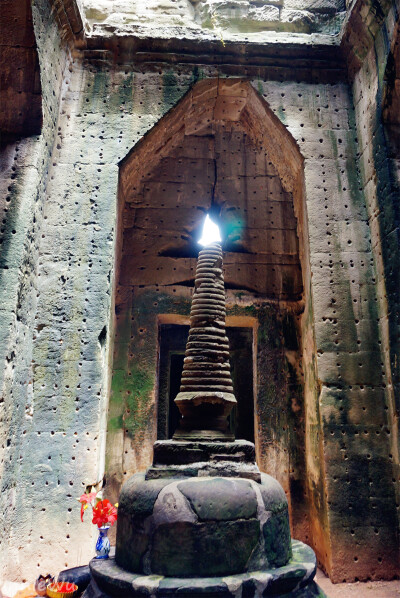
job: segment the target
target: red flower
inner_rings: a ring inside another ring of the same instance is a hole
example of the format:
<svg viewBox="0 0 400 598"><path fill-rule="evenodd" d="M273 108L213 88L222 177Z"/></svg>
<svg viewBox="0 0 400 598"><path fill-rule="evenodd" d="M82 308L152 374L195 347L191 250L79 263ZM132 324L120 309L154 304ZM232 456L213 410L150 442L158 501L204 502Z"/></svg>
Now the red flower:
<svg viewBox="0 0 400 598"><path fill-rule="evenodd" d="M97 525L99 528L107 524L113 525L117 519L117 509L112 505L108 499L100 500L94 508L93 506L93 516L92 523Z"/></svg>
<svg viewBox="0 0 400 598"><path fill-rule="evenodd" d="M96 493L95 492L88 494L84 494L78 499L81 504L81 521L83 521L83 516L84 512L96 497Z"/></svg>

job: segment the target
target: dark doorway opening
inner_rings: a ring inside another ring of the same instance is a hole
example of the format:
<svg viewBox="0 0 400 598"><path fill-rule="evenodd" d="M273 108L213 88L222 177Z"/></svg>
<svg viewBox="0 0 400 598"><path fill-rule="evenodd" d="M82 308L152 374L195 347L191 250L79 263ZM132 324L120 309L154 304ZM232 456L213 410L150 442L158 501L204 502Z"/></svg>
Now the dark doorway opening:
<svg viewBox="0 0 400 598"><path fill-rule="evenodd" d="M157 436L160 440L171 438L178 424L180 416L174 400L179 391L185 348L189 330L189 326L174 324L161 324L159 330L159 345L160 349L159 364L159 386L157 432ZM227 331L230 347L230 363L234 390L238 405L232 410L229 421L231 429L237 439L244 439L254 442L254 405L253 382L253 329L249 327L237 327L229 326Z"/></svg>

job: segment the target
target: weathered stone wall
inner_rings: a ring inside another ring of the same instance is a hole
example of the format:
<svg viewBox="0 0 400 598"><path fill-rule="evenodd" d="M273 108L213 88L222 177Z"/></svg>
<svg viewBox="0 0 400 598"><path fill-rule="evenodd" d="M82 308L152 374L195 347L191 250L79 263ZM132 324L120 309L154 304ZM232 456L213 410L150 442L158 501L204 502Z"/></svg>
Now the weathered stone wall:
<svg viewBox="0 0 400 598"><path fill-rule="evenodd" d="M114 72L107 63L92 68L68 61L57 44L58 32L44 11L35 24L42 39L44 105L47 91L52 102L48 107L51 117L44 127L38 159L43 165L43 183L31 184L31 192L41 188L39 216L29 212L29 204L23 214L25 219L30 215L31 225L22 229L23 218L16 229L21 237L28 240L27 292L16 287L15 307L30 322L25 337L17 330L9 342L4 390L8 417L3 423L4 443L3 499L8 513L3 538L8 548L1 552L4 563L3 575L9 579L33 579L38 571L55 571L87 562L93 551L94 530L89 517L86 524L80 523L77 499L87 486L101 480L104 472L105 436L108 390L109 329L114 255L113 233L116 220L118 163L130 148L159 117L161 108L156 104L155 113L142 117L144 111L132 107L132 73ZM50 54L46 42L57 49ZM45 76L54 78L55 84L45 80ZM157 76L157 83L162 88L162 77ZM46 150L50 153L50 164L46 160Z"/></svg>
<svg viewBox="0 0 400 598"><path fill-rule="evenodd" d="M48 454L51 436L49 404L38 396L33 347L37 326L35 315L39 292L38 268L48 172L51 168L51 155L55 139L60 99L67 59L67 51L61 47L58 28L51 18L46 3L38 2L32 11L41 67L40 71L42 94L43 125L40 136L3 138L1 153L1 212L2 216L0 270L1 287L0 311L1 411L0 434L1 439L0 460L2 527L0 537L0 579L32 579L37 570L50 566L55 547L52 543L53 530L58 529L47 516L66 500L67 486L58 487L59 503L47 493L52 484L57 487L57 472L50 476L50 464L41 447L42 438ZM31 127L23 128L24 118L16 121L17 133L31 133ZM28 106L28 115L33 113Z"/></svg>
<svg viewBox="0 0 400 598"><path fill-rule="evenodd" d="M2 397L1 445L2 509L6 514L1 544L2 574L9 579L33 579L37 571L56 570L86 562L93 552L90 523L80 524L77 498L85 487L100 481L112 461L127 464L126 472L147 465L149 453L140 461L123 441L123 418L114 387L109 419L112 455L105 468L105 440L114 330L113 306L127 299L146 321L142 300L114 297L119 162L200 77L224 76L224 69L180 65L172 68L155 62L135 66L115 61L100 51L69 55L63 46L46 0L35 3L33 14L40 61L44 120L42 135L9 145L4 154L5 202L2 263ZM304 399L307 509L311 525L297 528L315 548L321 562L336 581L394 576L399 561L393 464L397 458L394 394L390 395L390 352L388 316L396 313L395 294L382 287L390 281L390 229L376 228L384 216L373 217L375 196L385 212L394 196L384 182L386 161L376 149L382 146L374 133L381 131L374 108L380 73L372 53L355 79L353 108L351 90L343 81L330 85L314 76L315 83L295 81L296 72L281 78L252 77L252 84L293 137L304 160L304 196L301 253L306 310L295 322L301 358L277 347L278 357L296 366L303 393L292 389L284 398ZM152 366L152 377L135 375L129 415L134 437L149 444L156 432L148 434L147 421L155 416L156 324L146 329L136 319L121 327L130 338L117 338L113 369L129 376L123 367L130 342L138 352L152 340L151 353L144 349L139 358ZM188 312L190 287L177 290L171 286L165 303L155 306L159 312ZM274 423L282 452L296 444L277 416ZM264 359L258 371L273 372L278 362ZM159 299L157 294L145 297L146 310ZM269 317L263 334L276 337ZM366 174L371 151L376 173ZM135 289L135 299L145 295L143 289ZM358 150L361 154L361 175L358 171Z"/></svg>
<svg viewBox="0 0 400 598"><path fill-rule="evenodd" d="M389 452L386 464L389 483L386 488L381 485L381 468L369 473L371 486L379 489L380 494L392 495L394 500L399 504L400 489L399 434L400 387L400 366L399 362L400 346L400 221L399 200L400 192L397 163L399 155L398 134L396 116L398 89L396 73L399 69L398 58L398 7L393 4L385 19L381 18L375 38L365 45L362 67L355 74L353 88L356 123L359 142L361 173L361 184L365 197L368 219L371 231L371 246L374 263L377 292L376 319L379 335L380 363L382 375L380 395L386 418L381 422L381 431L376 433L385 434L388 440ZM392 526L396 529L396 513L392 512L386 515ZM378 525L373 532L381 537L382 547L387 541ZM386 557L377 554L376 558L379 563ZM373 501L378 494L377 490L370 496Z"/></svg>
<svg viewBox="0 0 400 598"><path fill-rule="evenodd" d="M349 90L345 85L323 86L258 81L253 83L294 136L305 159L306 198L308 217L312 301L303 319L303 346L305 364L307 471L313 541L320 558L335 579L390 575L397 563L394 495L391 489L390 448L385 429L389 421L382 398L384 392L381 370L371 366L381 358L377 319L375 274L367 212L362 193L357 166L357 146L354 116ZM146 366L151 370L146 389L131 394L140 402L129 413L137 429L139 404L149 406L141 414L149 435L146 441L143 427L134 440L122 440L124 382L119 392L120 448L114 452L117 442L109 442L115 463L120 468L122 451L127 475L137 467L147 466L155 433L154 423L156 378L156 325L153 317L153 358L143 351ZM288 488L280 467L275 467L274 451L280 451L277 441L268 442L269 434L265 432L263 440L265 465ZM136 335L128 324L125 330L135 347L132 357L134 363L138 363ZM388 516L386 520L376 513L375 495ZM355 497L364 516L352 518ZM145 334L147 328L136 315L133 323ZM275 421L273 436L281 433L284 426ZM261 393L267 393L268 383L264 378ZM131 369L124 366L120 373L123 378ZM349 554L354 564L349 576ZM261 409L268 409L268 401L262 401ZM320 500L325 495L330 507ZM129 353L128 342L122 355ZM129 304L132 300L129 294L126 298ZM315 322L315 342L312 330ZM367 554L374 554L374 562Z"/></svg>
<svg viewBox="0 0 400 598"><path fill-rule="evenodd" d="M366 209L360 187L357 160L356 134L350 95L345 86L328 86L317 91L314 87L290 85L280 86L286 106L282 106L282 95L275 93L265 86L269 103L277 112L281 109L289 129L298 141L301 153L305 158L305 174L312 278L311 291L313 299L321 421L310 428L309 460L313 452L313 436L322 432L323 462L318 464L317 446L311 471L325 469L323 488L315 488L314 501L318 505L318 497L325 491L329 507L325 515L330 537L326 552L320 556L334 579L349 578L349 556L353 561L351 577L376 576L378 570L387 567L387 574L396 567L396 536L393 530L394 497L391 491L390 450L384 426L388 424L384 405L381 370L372 366L381 359L377 319L375 274L371 251L371 239ZM388 516L387 522L376 512L378 501ZM357 508L364 511L364 517L352 516ZM368 554L379 555L374 564L368 558ZM379 527L381 536L372 531Z"/></svg>
<svg viewBox="0 0 400 598"><path fill-rule="evenodd" d="M292 322L291 338L285 342L283 328L289 334L290 322L302 309L302 281L299 251L306 243L303 237L299 240L302 196L293 198L302 159L293 141L248 82L238 79L214 79L197 82L181 101L122 162L119 183L120 223L117 235L118 255L116 298L115 360L110 401L111 418L107 444L107 494L116 501L124 478L150 465L156 426L158 371L158 319L174 313L181 319L189 309L177 297L188 297L188 287L193 286L199 235L206 211L213 210L222 225L225 251L224 260L225 283L228 289L241 289L232 307L245 306L259 324L257 349L255 422L257 454L260 466L276 476L297 507L292 509L294 521L299 522L297 504L305 502L304 431L304 410L299 361L296 325ZM263 308L263 298L268 298L273 304ZM256 293L245 301L248 290ZM292 354L286 362L285 348Z"/></svg>
<svg viewBox="0 0 400 598"><path fill-rule="evenodd" d="M394 15L392 11L388 20L389 28L386 24L385 32L390 35L386 50L388 49L385 73L383 77L383 88L382 92L383 100L383 110L382 115L385 126L385 136L387 137L389 154L391 159L390 169L399 187L400 183L400 20L396 20L398 25L394 26Z"/></svg>

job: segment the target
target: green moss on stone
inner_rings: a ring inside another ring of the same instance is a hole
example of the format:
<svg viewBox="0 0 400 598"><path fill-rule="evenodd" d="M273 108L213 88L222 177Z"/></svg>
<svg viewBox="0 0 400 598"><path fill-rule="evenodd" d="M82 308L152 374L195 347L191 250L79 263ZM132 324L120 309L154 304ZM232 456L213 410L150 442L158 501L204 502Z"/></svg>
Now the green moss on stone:
<svg viewBox="0 0 400 598"><path fill-rule="evenodd" d="M263 533L265 545L265 550L269 565L272 567L280 567L286 565L291 556L291 546L289 522L287 512L280 514L276 514L270 517L264 525L263 528Z"/></svg>

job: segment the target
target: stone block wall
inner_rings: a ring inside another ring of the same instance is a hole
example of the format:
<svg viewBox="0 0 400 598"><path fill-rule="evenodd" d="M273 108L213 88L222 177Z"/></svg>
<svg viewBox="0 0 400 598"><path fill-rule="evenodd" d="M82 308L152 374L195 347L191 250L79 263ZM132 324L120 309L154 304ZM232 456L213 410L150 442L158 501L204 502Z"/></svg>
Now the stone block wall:
<svg viewBox="0 0 400 598"><path fill-rule="evenodd" d="M378 313L379 287L372 251L371 231L362 191L357 152L357 135L350 91L345 85L327 86L320 90L302 85L284 84L274 97L266 84L267 101L277 113L283 111L285 122L299 144L300 150L305 159L305 175L312 279L311 286L313 302L321 421L310 432L310 437L321 427L325 476L323 483L327 501L327 522L330 538L325 555L319 554L334 581L392 574L397 566L396 502L391 465L393 458L390 436L391 417L385 400ZM316 453L310 471L321 468ZM349 577L349 558L353 560Z"/></svg>
<svg viewBox="0 0 400 598"><path fill-rule="evenodd" d="M34 4L33 15L40 62L44 125L40 135L7 144L2 153L4 199L2 271L1 379L4 414L0 423L3 526L1 532L1 566L4 579L33 579L37 573L86 563L94 552L91 523L80 524L77 497L88 487L101 481L108 467L125 462L127 474L148 465L151 454L138 455L123 438L124 416L118 405L118 388L111 389L111 368L126 377L124 362L129 342L152 369L151 377L134 377L131 417L134 440L151 445L155 428L148 432L147 421L155 415L157 329L131 319L123 328L130 338L115 341L114 307L133 298L115 296L115 257L118 252L118 181L120 161L185 94L199 78L226 77L224 67L188 65L169 66L157 61L139 65L121 62L103 51L71 52L65 40L61 42L58 27L47 0ZM303 515L310 521L297 531L315 548L321 563L335 581L385 577L390 578L398 571L398 544L395 485L398 456L395 402L388 375L393 364L392 323L396 308L394 287L388 286L393 259L388 251L394 230L386 228L375 208L380 201L381 214L393 203L393 193L385 183L385 159L381 159L380 122L375 110L381 74L372 49L351 87L343 81L330 84L316 75L311 82L298 81L294 71L284 79L252 76L251 84L294 139L304 163L303 282L307 309L297 322L301 359L295 357L304 397L305 479L307 499ZM157 305L157 312L187 313L191 288L170 289L166 303ZM115 439L108 444L108 461L105 465L107 420ZM286 431L280 438L282 452L291 441ZM146 298L146 306L158 301L157 297ZM145 291L135 288L134 300ZM114 399L107 414L110 391ZM282 422L275 420L277 434Z"/></svg>
<svg viewBox="0 0 400 598"><path fill-rule="evenodd" d="M158 284L134 285L124 289L123 301L118 302L114 343L114 357L110 397L106 457L106 493L110 500L116 502L122 485L134 472L146 469L152 462L152 446L157 436L157 426L159 390L158 366L160 357L159 330L160 323L188 324L192 288L177 284L169 285ZM304 403L298 340L296 330L296 306L283 306L242 291L227 291L228 325L252 327L255 359L254 408L255 442L259 466L279 480L287 494L291 509L292 524L297 533L309 537L309 518L306 506L307 497L306 493Z"/></svg>
<svg viewBox="0 0 400 598"><path fill-rule="evenodd" d="M51 18L46 3L37 3L33 10L33 19L40 63L41 95L38 99L43 113L43 122L40 135L27 137L22 135L32 135L32 126L25 127L23 118L10 123L9 136L2 136L1 161L2 176L0 208L2 220L0 235L0 295L0 339L1 371L0 376L1 398L0 445L1 511L3 515L0 536L0 579L31 580L38 570L49 565L54 553L53 532L56 528L47 517L58 501L48 493L49 486L57 486L57 479L50 483L48 474L51 469L48 458L51 432L47 427L50 411L48 403L39 401L35 391L37 382L33 352L37 329L35 316L39 292L38 276L39 250L47 196L46 188L56 134L59 110L67 61L67 50L61 43L58 28ZM28 114L37 129L37 119L28 104ZM65 486L58 489L62 503L68 490ZM46 446L46 457L40 447L42 431ZM11 28L7 35L17 32ZM12 38L14 43L20 43L19 39ZM32 100L33 109L38 103ZM15 104L8 113L15 109Z"/></svg>
<svg viewBox="0 0 400 598"><path fill-rule="evenodd" d="M46 1L34 13L36 33L44 45L39 45L44 109L44 125L41 137L23 142L25 164L11 166L9 174L17 173L13 189L19 190L15 200L19 221L7 221L6 237L23 239L26 245L23 261L5 272L16 276L3 288L6 308L11 301L10 288L16 295L8 314L12 328L4 318L7 352L3 358L5 376L2 389L6 408L2 423L2 507L6 515L2 532L2 575L4 579L30 580L45 570L56 572L64 568L87 563L93 553L95 532L88 516L85 524L80 523L78 498L86 488L103 479L109 386L110 334L114 253L114 233L117 209L118 163L130 149L187 88L191 78L180 89L175 80L169 86L163 84L164 75L155 75L153 81L160 90L158 99L149 95L152 110L133 94L132 81L143 91L146 77L126 69L115 70L108 62L89 66L75 61L60 45L58 31ZM16 242L9 253L11 260L16 260L21 246ZM29 163L35 159L33 173L37 178L29 182ZM36 153L27 151L37 143Z"/></svg>
<svg viewBox="0 0 400 598"><path fill-rule="evenodd" d="M399 146L398 141L398 92L397 75L399 68L399 41L398 6L394 3L381 23L374 40L364 46L364 58L361 68L356 72L352 88L359 145L361 174L361 184L364 194L371 233L371 245L376 275L375 280L377 289L376 316L381 354L382 381L379 395L386 417L382 430L386 434L389 447L389 458L385 464L390 481L385 493L392 494L399 518L400 475L399 448L400 371L398 355L400 351L400 271L399 257L400 237L400 217L399 202L400 190L398 174ZM380 486L380 473L378 469L374 483ZM396 525L394 513L392 513L392 526ZM377 536L381 531L379 527L374 530ZM382 545L387 540L383 536ZM381 493L385 492L384 488L380 488Z"/></svg>
<svg viewBox="0 0 400 598"><path fill-rule="evenodd" d="M119 182L120 223L117 235L117 253L115 355L110 402L111 418L107 442L107 495L116 501L124 479L151 463L152 447L155 437L158 396L158 326L166 316L171 323L175 311L177 323L189 310L181 297L188 297L193 283L199 236L206 210L214 210L222 225L225 251L224 262L225 282L228 289L243 289L228 300L240 319L251 314L258 327L254 351L256 387L255 392L256 449L260 465L278 478L293 505L292 520L295 528L307 529L307 520L300 522L305 500L304 467L304 411L298 341L293 320L303 309L300 257L304 258L306 241L297 237L304 230L303 199L295 186L301 169L301 157L291 137L248 82L238 79L205 78L197 83L121 163ZM285 341L283 320L293 327L292 338ZM268 297L270 304L264 307L262 297Z"/></svg>

